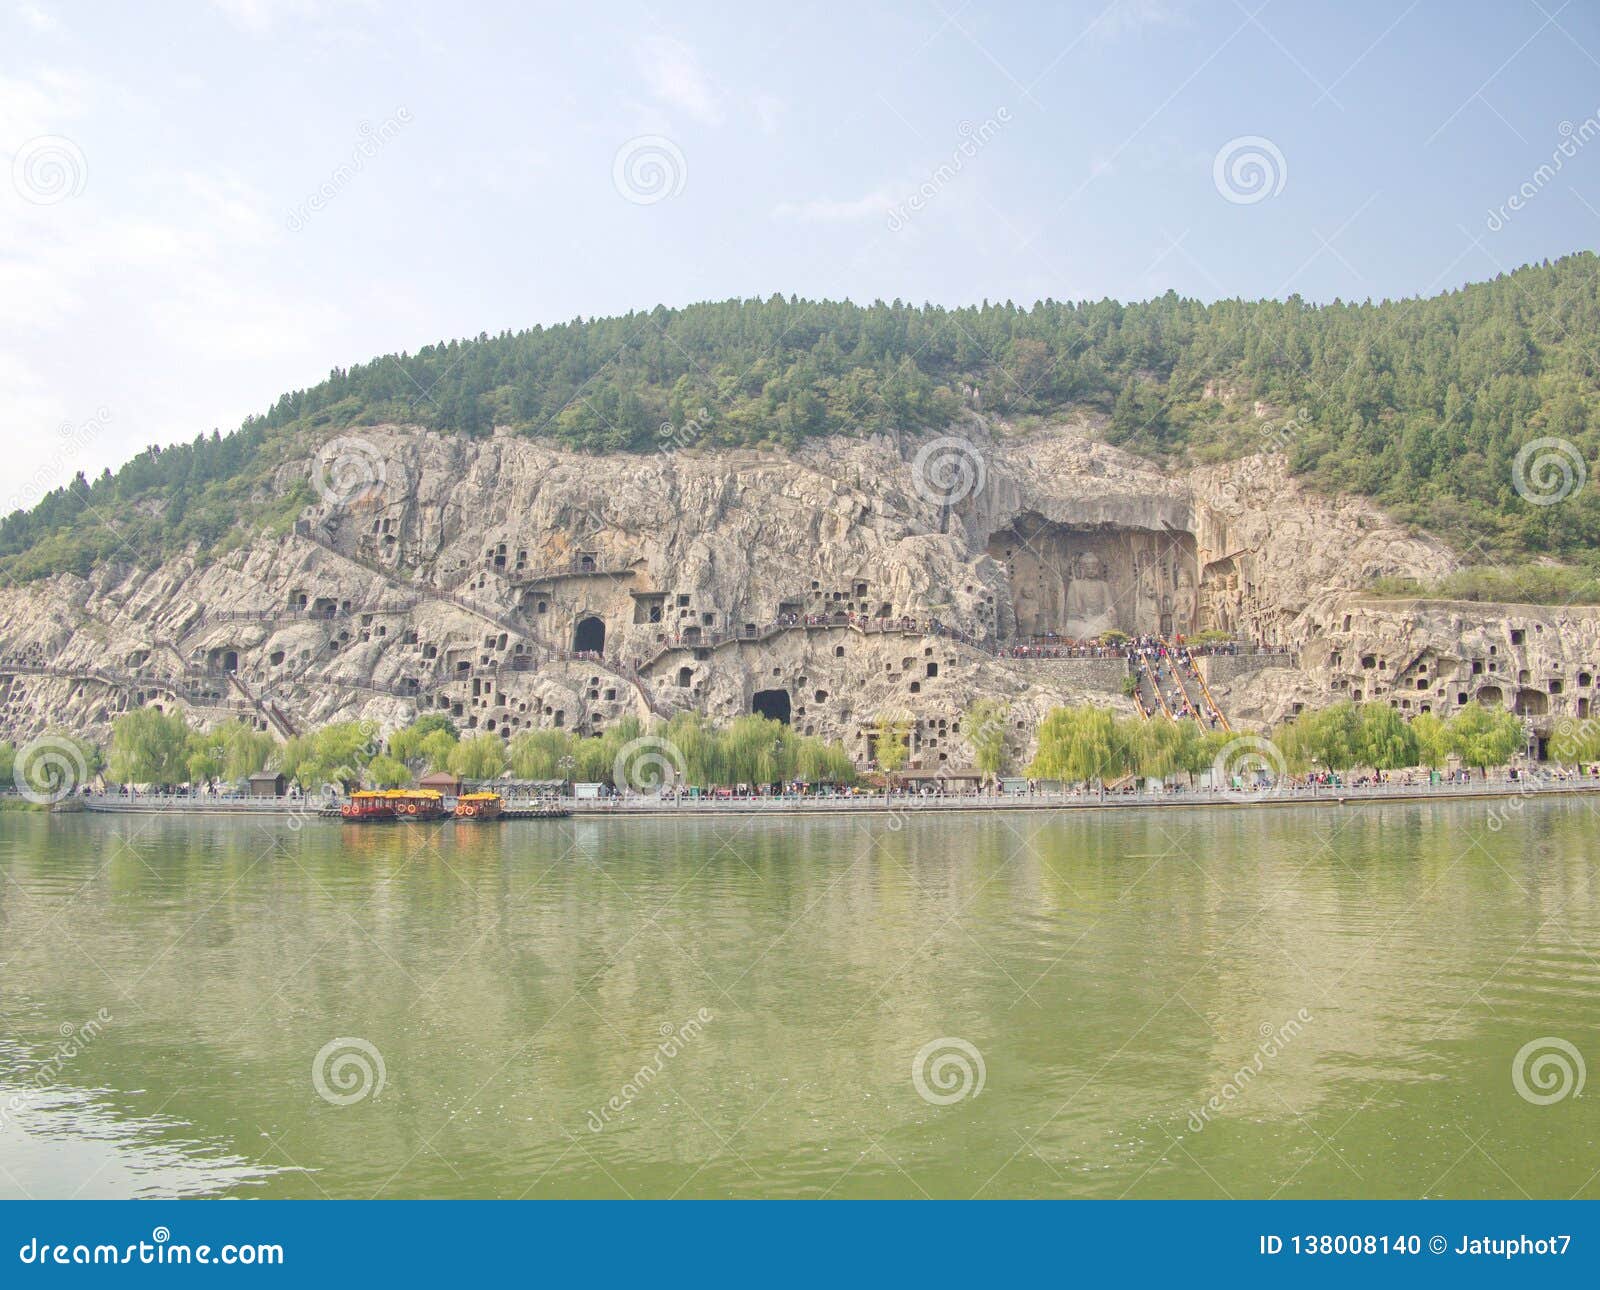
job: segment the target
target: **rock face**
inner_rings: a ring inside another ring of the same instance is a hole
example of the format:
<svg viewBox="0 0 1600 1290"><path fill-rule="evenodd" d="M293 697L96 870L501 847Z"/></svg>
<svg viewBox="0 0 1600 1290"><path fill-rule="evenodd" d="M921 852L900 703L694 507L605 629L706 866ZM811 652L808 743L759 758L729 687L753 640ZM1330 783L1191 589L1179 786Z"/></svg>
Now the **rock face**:
<svg viewBox="0 0 1600 1290"><path fill-rule="evenodd" d="M957 436L820 440L794 455L672 449L648 456L580 456L508 434L477 441L388 426L342 436L276 481L286 490L310 472L323 497L289 533L260 539L209 564L180 556L152 571L118 568L0 593L0 735L20 741L53 724L103 735L117 713L140 703L181 703L203 722L240 714L278 731L362 716L392 727L425 710L451 713L459 725L505 734L552 725L592 732L622 717L696 708L722 719L758 709L867 755L872 725L885 714L914 722L913 752L923 767L970 764L961 717L980 695L1007 700L1018 754L1049 706L1094 701L1132 710L1117 657L1042 661L1005 656L1023 635L1223 631L1284 647L1288 658L1212 660L1213 691L1236 724L1263 724L1330 697L1389 698L1409 711L1499 700L1536 716L1584 715L1600 649L1600 619L1586 612L1376 601L1355 594L1381 574L1436 578L1453 567L1448 551L1403 531L1363 501L1309 495L1268 455L1173 475L1095 441L1079 426L1019 435L977 421Z"/></svg>

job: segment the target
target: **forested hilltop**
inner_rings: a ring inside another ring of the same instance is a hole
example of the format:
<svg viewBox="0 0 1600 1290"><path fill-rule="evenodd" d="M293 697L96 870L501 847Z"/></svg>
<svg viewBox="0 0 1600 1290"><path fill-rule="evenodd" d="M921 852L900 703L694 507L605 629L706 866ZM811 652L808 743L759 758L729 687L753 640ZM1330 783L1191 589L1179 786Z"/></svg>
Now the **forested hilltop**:
<svg viewBox="0 0 1600 1290"><path fill-rule="evenodd" d="M1557 555L1594 569L1600 542L1600 506L1593 483L1556 505L1530 506L1512 488L1517 449L1542 436L1568 440L1586 462L1595 458L1600 339L1600 260L1587 251L1428 299L1316 306L1302 300L1200 303L1170 294L1148 302L993 304L964 308L772 299L697 304L445 343L333 372L323 384L290 394L235 433L144 452L116 473L74 483L0 522L0 575L27 580L108 560L149 559L190 543L212 551L267 523L286 524L310 493L271 498L263 485L272 468L341 429L383 422L417 423L444 433L485 436L497 425L590 452L652 451L666 444L795 446L812 436L945 427L979 410L1021 427L1072 411L1100 414L1109 441L1175 465L1279 447L1315 488L1368 494L1400 517L1451 540L1474 562Z"/></svg>

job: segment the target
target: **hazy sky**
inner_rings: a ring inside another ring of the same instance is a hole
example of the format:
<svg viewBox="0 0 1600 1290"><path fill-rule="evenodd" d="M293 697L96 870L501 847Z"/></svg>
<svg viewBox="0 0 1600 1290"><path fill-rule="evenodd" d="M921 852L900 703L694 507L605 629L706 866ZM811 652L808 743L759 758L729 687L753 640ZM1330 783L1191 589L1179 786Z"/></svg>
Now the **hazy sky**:
<svg viewBox="0 0 1600 1290"><path fill-rule="evenodd" d="M1591 1L1187 2L638 5L384 4L374 0L229 0L136 4L0 3L0 509L28 502L80 469L93 474L144 446L224 428L338 366L445 338L695 300L772 294L962 302L1147 295L1373 297L1435 292L1594 244L1600 231L1600 17Z"/></svg>

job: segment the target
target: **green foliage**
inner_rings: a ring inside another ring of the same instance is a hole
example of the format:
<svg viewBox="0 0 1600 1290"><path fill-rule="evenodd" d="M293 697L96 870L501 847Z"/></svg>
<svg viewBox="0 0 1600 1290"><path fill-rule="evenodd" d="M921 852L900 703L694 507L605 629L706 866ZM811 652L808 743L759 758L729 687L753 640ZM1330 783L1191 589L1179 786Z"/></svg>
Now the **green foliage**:
<svg viewBox="0 0 1600 1290"><path fill-rule="evenodd" d="M1289 770L1299 772L1316 769L1342 771L1362 763L1362 716L1358 706L1346 699L1321 709L1307 709L1274 732L1272 739L1284 756Z"/></svg>
<svg viewBox="0 0 1600 1290"><path fill-rule="evenodd" d="M1589 719L1574 722L1565 719L1558 722L1547 746L1549 759L1565 765L1600 762L1600 721Z"/></svg>
<svg viewBox="0 0 1600 1290"><path fill-rule="evenodd" d="M1395 709L1384 703L1353 704L1346 700L1318 710L1308 710L1276 730L1272 736L1293 772L1322 768L1340 771L1358 767L1392 771L1420 765L1440 769L1453 754L1464 764L1477 769L1504 764L1523 747L1524 737L1521 721L1512 713L1475 704L1460 709L1447 720L1422 712L1409 722Z"/></svg>
<svg viewBox="0 0 1600 1290"><path fill-rule="evenodd" d="M167 713L146 706L121 715L114 721L109 776L115 782L171 787L186 782L190 779L191 731L182 712Z"/></svg>
<svg viewBox="0 0 1600 1290"><path fill-rule="evenodd" d="M1425 584L1415 579L1392 576L1376 580L1371 589L1374 594L1387 597L1456 600L1472 602L1583 605L1600 604L1600 578L1588 570L1550 563L1524 563L1510 566L1475 566L1458 570L1433 583Z"/></svg>
<svg viewBox="0 0 1600 1290"><path fill-rule="evenodd" d="M189 782L195 784L211 780L239 781L264 768L277 749L277 744L273 737L256 729L243 719L235 719L207 731L190 732L186 761Z"/></svg>
<svg viewBox="0 0 1600 1290"><path fill-rule="evenodd" d="M849 784L857 779L854 765L844 747L812 736L800 735L783 723L758 715L744 716L719 729L701 714L677 713L669 722L651 733L665 742L665 756L681 765L683 784L704 787L790 782Z"/></svg>
<svg viewBox="0 0 1600 1290"><path fill-rule="evenodd" d="M997 699L983 698L975 702L964 716L964 728L968 742L974 747L974 768L993 778L1002 774L1006 764L1006 745L1007 725L1010 712L1009 705Z"/></svg>
<svg viewBox="0 0 1600 1290"><path fill-rule="evenodd" d="M1450 751L1458 755L1465 766L1480 770L1503 764L1524 747L1525 737L1522 723L1514 714L1503 709L1473 704L1459 710L1446 724Z"/></svg>
<svg viewBox="0 0 1600 1290"><path fill-rule="evenodd" d="M1141 754L1165 759L1167 749L1145 741L1161 741L1166 737L1149 728L1160 726L1172 727L1172 723L1118 717L1108 709L1093 707L1064 707L1051 710L1039 727L1036 754L1026 771L1031 777L1073 783L1093 783L1121 777L1139 768Z"/></svg>
<svg viewBox="0 0 1600 1290"><path fill-rule="evenodd" d="M419 717L406 727L391 734L388 741L388 752L391 757L408 764L427 764L437 759L441 763L431 768L442 769L442 762L448 759L450 748L459 736L455 724L441 713L430 713ZM440 732L447 736L447 740L436 740L425 749L425 744L429 737Z"/></svg>
<svg viewBox="0 0 1600 1290"><path fill-rule="evenodd" d="M405 758L408 764L415 763L427 772L441 772L449 770L451 759L457 746L457 739L451 730L436 728L423 733L416 743L414 756Z"/></svg>
<svg viewBox="0 0 1600 1290"><path fill-rule="evenodd" d="M875 721L875 761L880 770L892 775L904 767L909 757L909 719L887 714L880 714Z"/></svg>
<svg viewBox="0 0 1600 1290"><path fill-rule="evenodd" d="M412 780L411 772L404 763L386 754L380 754L372 759L366 769L366 780L376 788L385 789L399 788L408 786Z"/></svg>
<svg viewBox="0 0 1600 1290"><path fill-rule="evenodd" d="M1398 710L1386 704L1369 703L1361 706L1357 733L1358 757L1360 764L1379 770L1392 770L1412 767L1419 763L1420 741L1411 726Z"/></svg>
<svg viewBox="0 0 1600 1290"><path fill-rule="evenodd" d="M506 743L496 734L480 732L456 744L448 756L448 770L464 780L482 781L495 778L503 773L507 765Z"/></svg>
<svg viewBox="0 0 1600 1290"><path fill-rule="evenodd" d="M1437 770L1445 766L1450 750L1447 721L1430 712L1419 714L1411 720L1411 730L1417 744L1418 765Z"/></svg>
<svg viewBox="0 0 1600 1290"><path fill-rule="evenodd" d="M14 786L47 796L58 794L63 788L75 789L99 773L105 765L98 746L56 727L50 727L38 739L40 747L30 754L28 743L19 751L8 743L0 743L0 788L8 789ZM61 774L67 761L74 763L69 773ZM78 764L85 772L83 782L77 777Z"/></svg>
<svg viewBox="0 0 1600 1290"><path fill-rule="evenodd" d="M279 760L279 770L306 790L313 790L327 783L349 788L359 785L365 769L378 752L377 741L373 729L364 722L346 722L328 726L292 738L283 745Z"/></svg>
<svg viewBox="0 0 1600 1290"><path fill-rule="evenodd" d="M116 473L74 482L0 521L0 574L17 581L154 558L186 546L218 551L261 529L278 532L311 497L307 482L280 496L273 485L329 438L354 426L399 422L477 438L500 426L588 452L652 451L666 441L715 449L759 444L791 449L818 435L943 428L967 413L973 389L985 410L1013 420L1088 408L1106 416L1111 441L1155 457L1204 462L1270 447L1286 452L1294 470L1325 491L1369 494L1406 519L1501 560L1549 554L1583 559L1600 545L1600 490L1584 487L1556 506L1530 506L1511 487L1517 450L1537 437L1565 438L1586 461L1600 456L1600 409L1588 338L1600 333L1600 260L1586 251L1429 299L1312 305L1303 300L1197 302L1170 293L1143 303L1045 301L1025 308L1006 301L956 309L878 301L868 305L777 297L700 304L448 342L334 371L321 385L288 394L236 432L143 452ZM1258 419L1256 402L1278 413Z"/></svg>
<svg viewBox="0 0 1600 1290"><path fill-rule="evenodd" d="M233 720L206 731L191 728L183 712L164 713L150 706L123 714L114 721L109 776L114 782L155 785L169 787L184 783L196 785L215 780L238 781L265 767L277 748L276 740L242 720Z"/></svg>
<svg viewBox="0 0 1600 1290"><path fill-rule="evenodd" d="M524 732L512 739L508 749L509 764L515 778L533 780L566 778L564 761L571 756L572 735L564 730L550 729Z"/></svg>

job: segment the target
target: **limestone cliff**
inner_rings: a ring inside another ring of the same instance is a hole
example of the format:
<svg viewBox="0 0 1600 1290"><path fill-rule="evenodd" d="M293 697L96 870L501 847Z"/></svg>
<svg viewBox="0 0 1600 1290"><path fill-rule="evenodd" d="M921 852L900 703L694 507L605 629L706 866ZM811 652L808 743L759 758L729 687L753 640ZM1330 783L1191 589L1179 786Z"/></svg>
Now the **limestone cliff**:
<svg viewBox="0 0 1600 1290"><path fill-rule="evenodd" d="M794 456L671 446L650 455L581 456L507 434L474 440L392 425L345 433L280 473L283 491L310 474L320 495L291 533L259 539L211 563L180 556L154 569L105 566L90 576L0 591L0 735L21 740L54 723L100 733L129 705L181 703L203 722L241 713L280 732L337 718L369 717L392 726L420 711L449 711L461 725L508 734L549 725L592 731L622 716L697 707L721 719L758 708L865 755L869 726L885 711L912 717L923 765L968 763L960 718L981 694L1009 700L1018 752L1050 705L1091 700L1125 707L1120 658L1047 660L1006 657L1024 635L1223 631L1288 650L1286 658L1216 660L1213 691L1237 723L1260 724L1329 697L1389 697L1409 710L1495 697L1538 715L1583 710L1600 650L1600 622L1593 613L1371 601L1356 594L1382 574L1436 578L1454 566L1447 550L1401 529L1364 501L1305 493L1271 454L1174 475L1098 442L1080 425L1023 433L975 420L957 436L818 440Z"/></svg>

